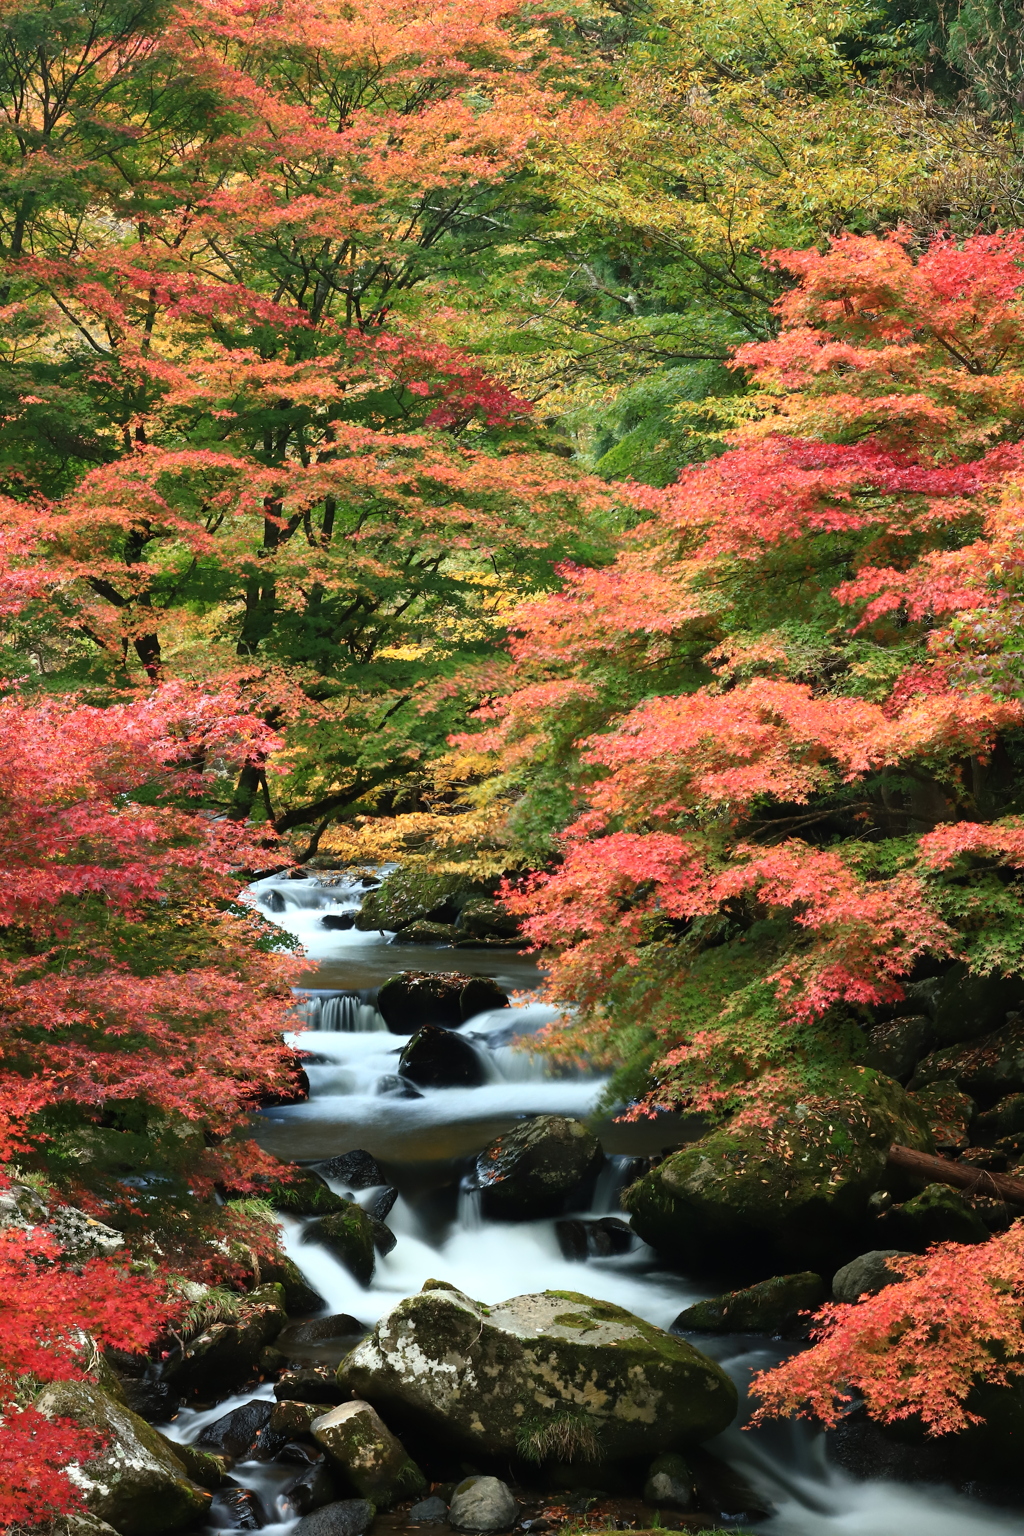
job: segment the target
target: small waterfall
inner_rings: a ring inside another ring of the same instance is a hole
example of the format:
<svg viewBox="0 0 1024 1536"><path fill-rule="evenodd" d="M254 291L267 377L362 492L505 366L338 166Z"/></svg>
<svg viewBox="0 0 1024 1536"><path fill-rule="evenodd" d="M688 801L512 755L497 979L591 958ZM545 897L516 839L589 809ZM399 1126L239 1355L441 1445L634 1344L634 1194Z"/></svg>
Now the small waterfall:
<svg viewBox="0 0 1024 1536"><path fill-rule="evenodd" d="M296 1009L304 1027L316 1032L343 1033L385 1032L387 1027L370 996L363 992L344 992L333 994L307 994Z"/></svg>
<svg viewBox="0 0 1024 1536"><path fill-rule="evenodd" d="M462 1231L480 1231L483 1226L482 1203L482 1191L475 1182L472 1175L467 1175L462 1179L459 1190L456 1223Z"/></svg>

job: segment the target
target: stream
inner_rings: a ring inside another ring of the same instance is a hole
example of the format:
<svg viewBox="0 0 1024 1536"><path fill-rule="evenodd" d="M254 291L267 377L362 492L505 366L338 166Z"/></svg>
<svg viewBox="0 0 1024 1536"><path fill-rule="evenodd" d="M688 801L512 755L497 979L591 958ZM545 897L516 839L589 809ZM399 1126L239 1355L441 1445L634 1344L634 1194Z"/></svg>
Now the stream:
<svg viewBox="0 0 1024 1536"><path fill-rule="evenodd" d="M378 1258L372 1285L364 1290L323 1247L302 1243L303 1220L282 1218L286 1249L334 1313L349 1313L368 1325L431 1277L447 1281L485 1304L544 1289L573 1290L613 1302L664 1328L684 1307L715 1292L670 1269L645 1245L615 1256L571 1262L562 1256L552 1219L520 1223L484 1222L474 1193L462 1187L466 1160L522 1118L543 1112L585 1118L596 1109L604 1084L598 1075L565 1071L510 1043L555 1017L552 1009L529 999L541 979L531 959L514 951L394 945L384 936L344 927L365 893L358 881L273 878L251 888L263 913L298 939L318 966L298 987L297 1013L308 1029L288 1039L313 1055L308 1102L263 1111L256 1135L263 1147L283 1159L312 1162L359 1148L373 1154L400 1195L386 1221L398 1240L392 1254ZM997 1536L1022 1530L1021 1513L994 1509L944 1487L852 1479L826 1460L824 1437L802 1424L784 1423L747 1433L737 1424L709 1445L766 1496L776 1513L755 1527L763 1536ZM475 1088L424 1089L418 1099L378 1090L408 1038L388 1033L373 1004L373 991L389 976L406 969L465 972L493 977L513 998L514 1007L476 1015L459 1032L472 1040L486 1066L486 1082ZM678 1122L664 1121L637 1127L595 1122L607 1157L580 1217L614 1215L632 1160L680 1141ZM743 1390L751 1373L777 1361L786 1346L751 1335L693 1338L698 1347L715 1356ZM184 1409L164 1431L184 1443L239 1403L273 1395L270 1383L204 1411ZM235 1467L232 1476L258 1493L268 1513L293 1468L252 1462ZM269 1536L284 1536L296 1522L279 1520L264 1527ZM371 1204L380 1189L359 1192L360 1203Z"/></svg>

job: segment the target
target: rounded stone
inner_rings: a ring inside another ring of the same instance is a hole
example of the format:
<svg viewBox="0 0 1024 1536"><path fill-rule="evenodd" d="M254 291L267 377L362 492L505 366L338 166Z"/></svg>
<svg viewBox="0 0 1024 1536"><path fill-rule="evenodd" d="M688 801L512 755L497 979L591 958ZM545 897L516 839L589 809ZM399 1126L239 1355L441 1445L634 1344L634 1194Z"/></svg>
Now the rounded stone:
<svg viewBox="0 0 1024 1536"><path fill-rule="evenodd" d="M855 1303L865 1294L876 1294L889 1285L898 1282L902 1277L887 1266L890 1258L904 1256L906 1251L897 1249L878 1249L862 1254L838 1270L833 1278L832 1292L835 1302Z"/></svg>
<svg viewBox="0 0 1024 1536"><path fill-rule="evenodd" d="M455 1488L448 1514L449 1523L457 1529L477 1533L499 1532L509 1530L515 1523L518 1512L517 1502L506 1484L493 1476L474 1476L466 1479Z"/></svg>

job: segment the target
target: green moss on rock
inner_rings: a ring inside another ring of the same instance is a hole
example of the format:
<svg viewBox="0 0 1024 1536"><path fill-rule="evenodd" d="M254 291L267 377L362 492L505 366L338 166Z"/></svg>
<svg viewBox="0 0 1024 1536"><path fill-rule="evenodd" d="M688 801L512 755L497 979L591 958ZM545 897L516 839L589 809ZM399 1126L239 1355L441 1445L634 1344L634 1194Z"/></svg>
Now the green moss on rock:
<svg viewBox="0 0 1024 1536"><path fill-rule="evenodd" d="M772 1266L787 1267L795 1260L814 1267L831 1265L836 1253L849 1249L850 1231L865 1221L868 1199L884 1182L888 1149L895 1142L930 1151L932 1142L925 1118L897 1083L867 1068L858 1068L828 1096L809 1097L779 1111L769 1126L724 1126L670 1156L626 1191L622 1200L640 1237L681 1264L737 1256L749 1263L755 1249Z"/></svg>
<svg viewBox="0 0 1024 1536"><path fill-rule="evenodd" d="M564 1425L551 1452L563 1459L571 1442L586 1450L585 1460L649 1454L708 1438L726 1428L736 1412L736 1389L718 1365L688 1343L613 1305L567 1291L521 1296L487 1310L451 1287L435 1285L396 1306L339 1366L339 1384L372 1403L390 1423L430 1434L471 1453L497 1455L523 1454L524 1444L541 1445L531 1428L542 1420Z"/></svg>

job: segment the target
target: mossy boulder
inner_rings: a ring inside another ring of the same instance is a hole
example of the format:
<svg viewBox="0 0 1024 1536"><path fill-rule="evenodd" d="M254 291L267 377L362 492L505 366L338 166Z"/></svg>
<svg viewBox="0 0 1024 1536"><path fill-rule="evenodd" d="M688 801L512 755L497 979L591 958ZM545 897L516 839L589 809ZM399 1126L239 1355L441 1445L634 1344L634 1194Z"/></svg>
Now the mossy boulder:
<svg viewBox="0 0 1024 1536"><path fill-rule="evenodd" d="M901 1248L922 1253L933 1243L952 1242L971 1244L987 1241L991 1235L980 1217L957 1191L941 1183L934 1183L905 1203L892 1206L878 1222L878 1231Z"/></svg>
<svg viewBox="0 0 1024 1536"><path fill-rule="evenodd" d="M375 1264L375 1240L374 1221L356 1202L343 1202L343 1208L310 1224L303 1235L303 1241L320 1243L335 1255L361 1285L368 1286L372 1278Z"/></svg>
<svg viewBox="0 0 1024 1536"><path fill-rule="evenodd" d="M946 1080L985 1106L1013 1093L1024 1092L1024 1019L1015 1019L1004 1027L966 1045L957 1045L932 1053L920 1063L910 1085L913 1090L922 1089Z"/></svg>
<svg viewBox="0 0 1024 1536"><path fill-rule="evenodd" d="M516 940L520 933L520 921L495 901L482 897L471 897L462 907L455 925L459 937L464 940L474 940L483 942Z"/></svg>
<svg viewBox="0 0 1024 1536"><path fill-rule="evenodd" d="M443 1282L428 1281L420 1294L401 1301L339 1365L339 1382L376 1407L396 1429L422 1433L469 1454L562 1463L649 1455L706 1439L724 1430L736 1415L737 1391L720 1366L691 1345L613 1305L569 1291L523 1295L489 1309Z"/></svg>
<svg viewBox="0 0 1024 1536"><path fill-rule="evenodd" d="M185 1342L184 1346L170 1357L163 1373L173 1387L184 1395L203 1395L212 1390L221 1395L255 1375L261 1351L275 1340L287 1321L283 1286L268 1282L240 1300L234 1316L210 1324Z"/></svg>
<svg viewBox="0 0 1024 1536"><path fill-rule="evenodd" d="M399 1056L398 1074L404 1080L420 1087L439 1088L480 1086L485 1080L484 1063L471 1043L450 1030L434 1024L424 1024L409 1041Z"/></svg>
<svg viewBox="0 0 1024 1536"><path fill-rule="evenodd" d="M897 1083L867 1068L859 1068L829 1095L809 1096L779 1110L769 1124L724 1126L673 1154L624 1192L623 1203L639 1236L678 1263L705 1264L728 1258L779 1269L797 1264L828 1271L847 1254L867 1216L868 1198L885 1183L888 1148L896 1142L921 1150L931 1150L931 1137L924 1117Z"/></svg>
<svg viewBox="0 0 1024 1536"><path fill-rule="evenodd" d="M325 1179L312 1169L297 1168L290 1171L290 1176L270 1184L266 1191L266 1197L276 1210L292 1215L305 1217L326 1215L342 1209L346 1203L343 1198L332 1191Z"/></svg>
<svg viewBox="0 0 1024 1536"><path fill-rule="evenodd" d="M910 1101L925 1115L936 1149L941 1152L966 1148L970 1143L972 1123L975 1117L976 1105L970 1097L959 1090L952 1081L939 1081L930 1086L909 1093Z"/></svg>
<svg viewBox="0 0 1024 1536"><path fill-rule="evenodd" d="M286 1310L290 1314L299 1316L320 1311L327 1303L309 1284L302 1272L292 1259L280 1252L268 1260L261 1260L261 1275L266 1282L280 1284Z"/></svg>
<svg viewBox="0 0 1024 1536"><path fill-rule="evenodd" d="M482 1195L482 1211L487 1218L498 1220L527 1220L559 1213L567 1199L599 1166L603 1157L598 1139L583 1123L573 1118L541 1115L501 1135L477 1157L475 1178Z"/></svg>
<svg viewBox="0 0 1024 1536"><path fill-rule="evenodd" d="M71 1462L67 1468L91 1515L110 1524L122 1536L159 1536L191 1528L211 1508L211 1494L190 1479L183 1464L153 1427L89 1382L71 1381L50 1384L38 1396L34 1406L48 1418L67 1418L84 1429L97 1431L105 1442L96 1454L84 1462Z"/></svg>
<svg viewBox="0 0 1024 1536"><path fill-rule="evenodd" d="M674 1330L720 1333L751 1332L774 1334L790 1330L797 1324L801 1313L816 1309L825 1298L825 1284L818 1274L807 1271L790 1275L774 1277L749 1287L696 1303L679 1314L672 1326Z"/></svg>
<svg viewBox="0 0 1024 1536"><path fill-rule="evenodd" d="M939 1042L954 1042L975 1039L998 1029L1005 1023L1008 1011L1024 1009L1024 978L1004 976L997 972L981 975L971 973L964 962L956 962L943 976L935 989L932 1009L935 1033Z"/></svg>
<svg viewBox="0 0 1024 1536"><path fill-rule="evenodd" d="M389 978L379 987L377 1006L390 1031L399 1034L411 1034L426 1024L453 1029L484 1010L507 1007L510 1001L503 989L492 978L471 976L460 972L404 971Z"/></svg>
<svg viewBox="0 0 1024 1536"><path fill-rule="evenodd" d="M435 875L421 870L401 869L389 874L379 886L367 894L355 919L355 928L365 931L378 930L399 932L415 922L424 920L439 923L454 923L467 899L481 890L472 879L452 874Z"/></svg>
<svg viewBox="0 0 1024 1536"><path fill-rule="evenodd" d="M387 1507L401 1499L411 1498L426 1491L427 1482L422 1472L399 1441L368 1402L355 1400L343 1403L314 1420L311 1427L312 1436L356 1492L379 1508Z"/></svg>

